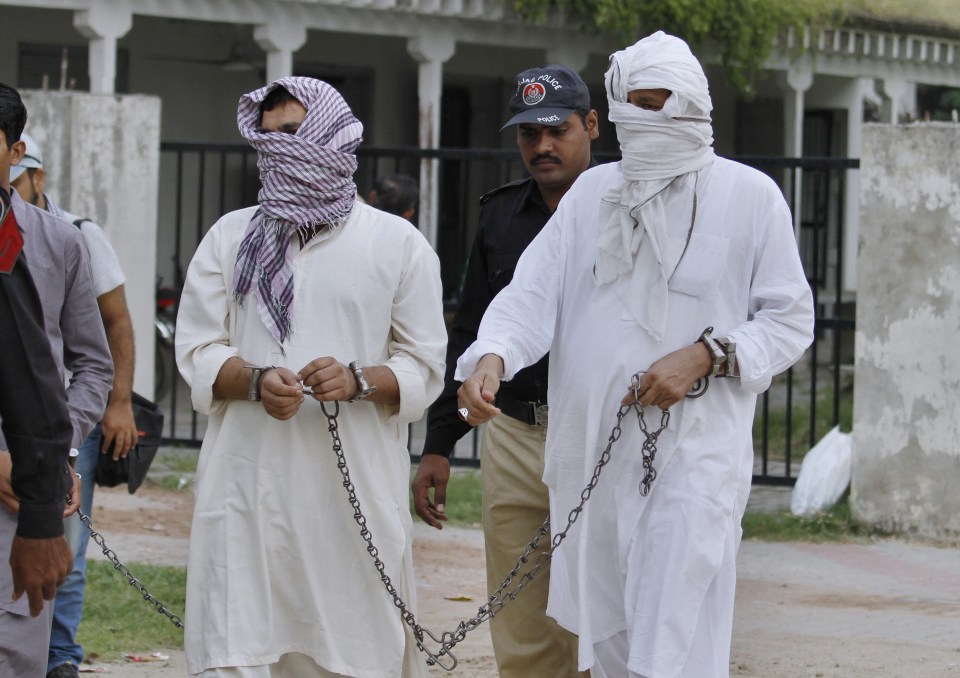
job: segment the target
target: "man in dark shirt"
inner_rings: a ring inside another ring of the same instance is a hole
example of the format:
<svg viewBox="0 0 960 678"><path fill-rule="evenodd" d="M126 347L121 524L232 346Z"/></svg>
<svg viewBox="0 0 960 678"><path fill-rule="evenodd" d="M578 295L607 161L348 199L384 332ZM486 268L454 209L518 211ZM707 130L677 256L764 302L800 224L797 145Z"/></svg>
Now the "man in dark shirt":
<svg viewBox="0 0 960 678"><path fill-rule="evenodd" d="M10 578L0 593L4 606L0 614L15 624L5 610L26 592L31 616L41 615L44 599L52 601L56 588L70 569L72 557L63 534L64 503L69 491L78 498L66 462L73 432L62 381L47 339L39 297L25 263L20 230L12 213L8 177L10 163L18 160L24 150L18 140L26 118L22 106L7 107L7 103L20 104L19 94L13 89L0 84L0 419L10 453L10 484L20 503L14 533L4 532L0 550L9 552ZM20 636L6 625L0 637L0 675L23 675L23 646Z"/></svg>
<svg viewBox="0 0 960 678"><path fill-rule="evenodd" d="M457 415L457 382L453 379L457 358L476 338L482 315L496 294L509 284L519 257L555 211L560 200L581 173L592 165L590 143L598 136L596 111L591 109L588 89L577 73L563 66L549 65L518 73L509 108L512 116L504 127L517 125L517 144L531 177L505 185L483 196L475 241L470 256L460 302L450 329L444 392L429 410L427 435L419 468L413 482L415 512L429 525L442 530L450 456L457 441L472 428ZM547 356L538 363L519 372L511 382L502 384L495 403L507 417L497 418L485 427L482 444L483 515L488 592L494 592L549 514L548 490L541 480L547 421ZM500 676L507 678L563 678L577 675L577 639L546 616L548 573L545 567L534 581L491 621L491 633ZM532 560L549 547L549 537L545 537Z"/></svg>
<svg viewBox="0 0 960 678"><path fill-rule="evenodd" d="M7 317L18 321L0 332L6 359L16 361L4 367L2 385L2 432L14 431L10 445L4 435L0 441L0 563L9 556L11 572L0 571L0 675L32 676L45 674L52 605L43 609L43 597L50 597L63 578L59 571L64 549L62 517L73 513L79 504L79 485L64 462L71 443L78 445L103 413L113 371L91 285L89 266L78 229L24 203L17 193L9 193L9 168L23 157L24 144L20 139L27 115L18 91L0 83L0 189L16 225L7 220L5 234L19 233L23 248L15 264L30 272L30 277L10 277L3 283ZM59 437L62 414L58 406L66 401L71 437ZM52 360L58 376L53 379L37 376L46 373L47 357ZM49 561L42 565L24 561L24 545L31 557L44 556ZM23 417L40 417L39 424L23 425ZM64 369L72 371L70 387L64 388ZM8 410L21 420L6 421ZM71 498L64 513L64 499L68 490ZM16 601L25 590L28 601ZM23 544L32 539L40 540L40 544ZM39 324L35 322L38 308L41 313ZM40 336L34 330L38 327L45 331Z"/></svg>
<svg viewBox="0 0 960 678"><path fill-rule="evenodd" d="M47 342L38 299L25 265L19 260L10 275L0 275L0 411L12 461L12 487L20 501L16 532L10 554L14 593L17 598L26 592L33 616L40 613L44 599L52 600L57 586L69 572L72 556L63 535L63 507L72 481L66 472L66 462L73 432L60 379Z"/></svg>

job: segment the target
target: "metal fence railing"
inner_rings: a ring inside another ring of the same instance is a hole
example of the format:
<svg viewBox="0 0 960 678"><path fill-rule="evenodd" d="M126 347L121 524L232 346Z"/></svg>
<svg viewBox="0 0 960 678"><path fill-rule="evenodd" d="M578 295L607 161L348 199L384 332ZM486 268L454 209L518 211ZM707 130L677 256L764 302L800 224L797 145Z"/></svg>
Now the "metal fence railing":
<svg viewBox="0 0 960 678"><path fill-rule="evenodd" d="M842 282L845 188L848 173L859 169L858 159L750 157L737 159L768 174L780 185L793 211L799 210L799 246L817 308L816 341L799 363L778 378L759 401L755 429L755 483L794 484L801 455L834 425L848 426L852 399L853 299L844 292ZM207 230L223 213L256 203L259 183L255 152L247 145L228 144L165 143L161 145L161 202L158 249L159 294L176 297L193 252ZM436 159L440 165L437 243L446 308L455 306L462 274L473 238L480 195L506 182L526 175L516 150L425 149L360 147L356 180L361 197L366 195L382 174L405 173L417 178L422 159ZM167 413L165 442L176 445L198 446L206 424L194 411L171 358L165 357L171 388L157 400ZM476 466L479 462L479 437L475 434L463 440L452 459L455 464ZM423 423L412 426L410 450L414 460L419 452ZM617 157L597 157L598 162L614 161Z"/></svg>

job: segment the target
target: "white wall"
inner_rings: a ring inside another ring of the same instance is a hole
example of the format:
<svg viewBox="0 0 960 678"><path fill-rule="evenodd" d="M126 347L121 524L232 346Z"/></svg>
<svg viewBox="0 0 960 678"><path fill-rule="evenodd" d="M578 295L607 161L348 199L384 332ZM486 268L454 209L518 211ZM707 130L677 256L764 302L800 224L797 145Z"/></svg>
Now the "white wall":
<svg viewBox="0 0 960 678"><path fill-rule="evenodd" d="M160 101L157 97L138 95L98 95L86 93L21 91L28 113L27 129L43 148L49 193L64 209L93 220L104 228L119 258L126 277L125 292L133 323L136 343L135 391L152 398L154 379L154 338L157 202L160 126Z"/></svg>

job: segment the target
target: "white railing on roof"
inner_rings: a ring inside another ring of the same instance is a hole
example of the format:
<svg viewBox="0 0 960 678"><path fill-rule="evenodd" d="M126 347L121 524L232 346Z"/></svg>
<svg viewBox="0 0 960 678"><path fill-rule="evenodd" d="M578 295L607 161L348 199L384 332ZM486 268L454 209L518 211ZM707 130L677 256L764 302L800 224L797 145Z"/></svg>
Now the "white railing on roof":
<svg viewBox="0 0 960 678"><path fill-rule="evenodd" d="M296 3L366 8L382 10L396 10L409 12L413 14L480 19L499 21L510 15L501 0L288 0Z"/></svg>
<svg viewBox="0 0 960 678"><path fill-rule="evenodd" d="M910 34L897 34L854 28L825 28L816 32L814 39L807 29L799 36L792 30L788 32L787 47L809 49L813 46L817 52L849 57L858 57L882 60L919 63L928 65L949 67L957 65L960 52L960 40Z"/></svg>

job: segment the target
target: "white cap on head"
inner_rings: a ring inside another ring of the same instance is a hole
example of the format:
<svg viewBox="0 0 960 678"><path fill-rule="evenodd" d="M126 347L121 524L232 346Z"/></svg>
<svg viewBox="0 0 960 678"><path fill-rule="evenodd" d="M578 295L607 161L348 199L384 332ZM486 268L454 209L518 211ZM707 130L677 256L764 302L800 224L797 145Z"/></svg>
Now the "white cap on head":
<svg viewBox="0 0 960 678"><path fill-rule="evenodd" d="M22 133L20 140L24 142L26 146L25 154L18 165L11 165L9 178L11 182L15 181L29 168L43 168L43 157L42 150L33 137L26 133Z"/></svg>

